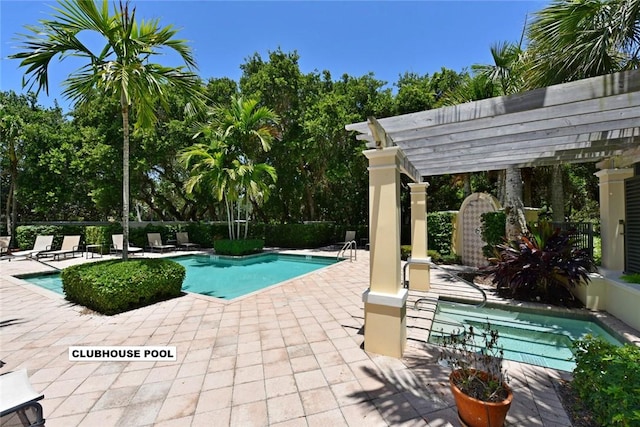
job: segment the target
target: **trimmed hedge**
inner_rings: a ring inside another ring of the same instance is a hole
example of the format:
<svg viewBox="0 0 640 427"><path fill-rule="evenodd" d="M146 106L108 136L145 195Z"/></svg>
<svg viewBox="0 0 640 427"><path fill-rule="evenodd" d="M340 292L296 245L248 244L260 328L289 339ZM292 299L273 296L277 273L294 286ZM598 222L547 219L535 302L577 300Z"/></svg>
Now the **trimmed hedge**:
<svg viewBox="0 0 640 427"><path fill-rule="evenodd" d="M136 308L152 304L158 301L175 297L181 295L182 283L186 273L185 268L176 262L165 259L137 259L125 262L118 260L111 260L68 267L62 271L63 290L68 300L104 314L112 315Z"/></svg>
<svg viewBox="0 0 640 427"><path fill-rule="evenodd" d="M437 251L441 255L449 255L452 251L453 229L453 218L454 214L449 212L433 212L427 214L427 227L428 249Z"/></svg>
<svg viewBox="0 0 640 427"><path fill-rule="evenodd" d="M264 241L259 239L243 240L235 240L221 239L214 242L214 247L216 254L236 256L246 255L261 252L264 246Z"/></svg>
<svg viewBox="0 0 640 427"><path fill-rule="evenodd" d="M572 386L582 400L583 405L592 411L599 425L608 426L640 426L640 395L639 391L640 379L640 348L634 345L629 344L619 347L604 341L600 338L587 337L574 343L574 349L576 364L573 374Z"/></svg>
<svg viewBox="0 0 640 427"><path fill-rule="evenodd" d="M248 239L260 239L264 241L264 245L272 247L295 248L313 248L325 246L344 240L345 232L349 230L355 230L358 244L362 238L369 238L368 225L340 225L328 222L314 222L310 223L266 224L262 223L250 223L249 228ZM175 232L184 231L188 232L190 241L199 244L204 248L214 248L217 240L228 239L228 226L224 223L184 223L182 224L150 224L144 227L131 227L129 239L132 246L147 247L147 233L154 232L160 233L164 242L175 238ZM54 245L60 246L64 235L73 234L81 234L83 244L99 244L103 246L103 251L107 253L112 243L111 234L122 234L122 225L117 223L107 225L91 226L18 226L18 243L21 248L31 248L38 234L51 234L55 236ZM245 233L243 228L240 233Z"/></svg>
<svg viewBox="0 0 640 427"><path fill-rule="evenodd" d="M506 215L504 211L497 211L493 212L489 212L481 214L481 233L483 240L488 243L482 248L484 256L488 258L494 256L495 247L504 241L505 237L506 219Z"/></svg>

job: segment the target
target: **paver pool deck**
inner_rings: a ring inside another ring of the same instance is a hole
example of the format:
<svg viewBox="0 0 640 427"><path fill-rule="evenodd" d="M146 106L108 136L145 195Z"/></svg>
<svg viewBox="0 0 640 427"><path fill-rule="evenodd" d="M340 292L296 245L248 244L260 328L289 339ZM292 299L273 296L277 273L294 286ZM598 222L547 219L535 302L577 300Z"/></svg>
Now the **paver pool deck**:
<svg viewBox="0 0 640 427"><path fill-rule="evenodd" d="M364 314L361 294L369 286L369 252L358 250L356 262L345 261L230 302L194 293L114 316L102 316L68 302L61 296L11 276L49 270L46 266L31 260L0 261L0 347L1 373L26 367L34 388L46 396L42 402L47 427L98 426L399 426L459 426L448 383L448 370L437 363L438 348L424 343L429 323L428 312L412 310L412 302L421 295L436 301L440 294L478 300L479 293L437 269L431 269L432 290L426 295L411 293L407 313L409 338L405 357L398 359L368 353L362 350ZM561 378L570 378L568 373L505 360L515 397L507 420L508 426L572 426L553 385ZM69 362L68 350L71 345L150 346L177 346L177 362ZM633 340L637 333L612 317L602 316L615 328L623 329ZM60 268L88 260L76 258L50 263Z"/></svg>

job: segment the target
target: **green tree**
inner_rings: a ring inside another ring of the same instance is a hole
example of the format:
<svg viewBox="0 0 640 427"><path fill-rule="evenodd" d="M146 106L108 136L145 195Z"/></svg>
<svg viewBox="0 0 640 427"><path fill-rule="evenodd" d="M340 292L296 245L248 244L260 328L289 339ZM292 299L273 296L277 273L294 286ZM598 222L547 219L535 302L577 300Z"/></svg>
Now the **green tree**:
<svg viewBox="0 0 640 427"><path fill-rule="evenodd" d="M0 149L3 154L3 159L7 159L1 163L2 170L8 170L9 181L9 185L6 202L6 221L7 231L15 244L16 239L15 230L17 222L17 189L19 164L21 149L23 143L24 121L20 114L20 110L23 110L27 101L26 97L19 98L15 93L11 92L6 94L3 91L0 103Z"/></svg>
<svg viewBox="0 0 640 427"><path fill-rule="evenodd" d="M190 171L191 175L185 184L186 191L191 194L197 191L211 191L217 199L225 204L230 239L239 239L243 209L245 214L245 239L247 234L251 205L258 207L270 196L270 186L268 180L275 184L277 177L275 168L265 163L256 163L254 159L259 153L269 151L277 133L278 116L268 108L259 106L257 100L253 99L246 100L239 96L233 96L229 107L220 106L214 107L209 112L210 118L198 134L208 142L196 144L184 150L181 155L181 161Z"/></svg>
<svg viewBox="0 0 640 427"><path fill-rule="evenodd" d="M640 65L640 0L554 0L550 5L536 13L533 20L527 28L529 65L526 76L528 85L534 88L636 68Z"/></svg>
<svg viewBox="0 0 640 427"><path fill-rule="evenodd" d="M134 8L130 10L128 2L122 3L110 15L108 2L104 0L100 8L93 0L60 0L60 6L56 8L51 20L40 20L40 26L26 26L32 34L23 35L22 51L10 57L21 60L20 66L26 67L27 83L48 91L48 71L51 60L56 57L76 56L87 60L87 64L71 74L64 83L63 95L80 104L84 103L93 96L96 90L117 97L120 101L123 135L123 259L128 259L129 212L129 118L131 109L135 108L137 128L148 127L156 121L155 102L165 103L165 87L172 86L190 94L196 102L201 98L197 76L183 67L164 67L149 60L162 49L174 50L184 61L188 68L195 68L196 64L190 49L185 42L174 38L177 32L172 26L161 28L158 20L136 21ZM103 48L96 53L78 37L84 31L92 32L104 41Z"/></svg>

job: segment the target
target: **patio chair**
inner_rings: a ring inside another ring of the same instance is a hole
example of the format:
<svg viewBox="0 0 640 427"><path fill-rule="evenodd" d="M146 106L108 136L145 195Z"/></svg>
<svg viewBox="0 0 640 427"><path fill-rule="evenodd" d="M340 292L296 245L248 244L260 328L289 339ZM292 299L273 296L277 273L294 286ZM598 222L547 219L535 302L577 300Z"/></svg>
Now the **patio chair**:
<svg viewBox="0 0 640 427"><path fill-rule="evenodd" d="M11 237L12 236L0 236L0 256L8 254Z"/></svg>
<svg viewBox="0 0 640 427"><path fill-rule="evenodd" d="M25 427L38 426L45 426L42 407L38 401L44 398L44 395L36 392L33 388L29 380L26 369L6 373L0 376L0 425L20 425Z"/></svg>
<svg viewBox="0 0 640 427"><path fill-rule="evenodd" d="M110 249L110 253L115 253L122 252L123 248L123 234L113 234L112 237L112 245ZM143 248L132 246L129 243L128 248L128 253L133 254L140 252L140 253L144 254Z"/></svg>
<svg viewBox="0 0 640 427"><path fill-rule="evenodd" d="M189 236L187 232L176 232L176 241L178 248L187 249L187 250L193 248L199 248L200 246L199 244L195 243L191 243L189 240Z"/></svg>
<svg viewBox="0 0 640 427"><path fill-rule="evenodd" d="M356 247L357 245L355 241L356 235L356 231L350 230L349 230L345 232L345 237L344 241L335 243L337 244L335 245L340 247L340 248L344 247L347 243L349 243L353 242L353 246Z"/></svg>
<svg viewBox="0 0 640 427"><path fill-rule="evenodd" d="M69 253L74 258L76 253L81 253L80 247L80 243L81 235L65 235L60 249L51 251L45 253L44 256L53 256L54 260L59 260L62 255L65 259Z"/></svg>
<svg viewBox="0 0 640 427"><path fill-rule="evenodd" d="M53 242L53 235L37 235L33 248L34 249L14 252L10 253L14 257L19 257L30 258L43 256L47 251L51 251Z"/></svg>
<svg viewBox="0 0 640 427"><path fill-rule="evenodd" d="M176 246L175 245L163 244L160 233L147 233L149 249L153 252L154 250L158 250L159 252L163 252L166 250L175 250Z"/></svg>

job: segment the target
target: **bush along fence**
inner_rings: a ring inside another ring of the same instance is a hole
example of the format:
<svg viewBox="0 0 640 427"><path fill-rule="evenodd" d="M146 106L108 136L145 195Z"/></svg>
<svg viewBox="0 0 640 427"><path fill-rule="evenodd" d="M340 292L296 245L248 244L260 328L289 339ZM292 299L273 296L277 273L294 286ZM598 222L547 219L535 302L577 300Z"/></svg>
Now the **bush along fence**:
<svg viewBox="0 0 640 427"><path fill-rule="evenodd" d="M277 224L252 223L249 227L248 240L262 240L267 247L278 247L298 249L320 247L329 245L343 240L347 230L355 230L357 241L368 238L368 227L364 225L354 226L320 222L307 223ZM108 252L112 242L111 235L122 233L122 226L118 223L108 223L103 225L25 225L17 227L17 241L19 248L25 249L32 248L37 235L54 235L54 247L60 247L64 235L81 235L81 241L83 245L101 245L103 253ZM228 239L228 229L226 223L150 223L140 227L131 227L129 239L132 246L147 247L147 233L160 233L164 242L175 239L175 232L187 232L191 242L199 244L204 248L214 248L216 241Z"/></svg>

